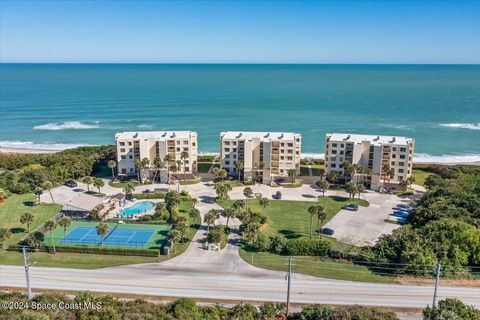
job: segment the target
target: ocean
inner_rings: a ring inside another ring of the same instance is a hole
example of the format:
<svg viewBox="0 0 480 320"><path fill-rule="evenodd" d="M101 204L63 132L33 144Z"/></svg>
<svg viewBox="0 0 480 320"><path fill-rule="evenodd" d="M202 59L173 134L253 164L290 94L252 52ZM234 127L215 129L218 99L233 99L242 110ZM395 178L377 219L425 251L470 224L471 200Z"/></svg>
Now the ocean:
<svg viewBox="0 0 480 320"><path fill-rule="evenodd" d="M0 146L6 147L59 149L79 145L113 144L115 133L121 131L174 130L193 130L199 133L199 150L204 153L218 152L219 133L224 130L293 131L303 134L302 153L318 156L323 153L324 135L328 132L341 132L408 136L416 139L416 161L459 162L480 161L480 65L303 65L259 64L255 65L235 64L0 64Z"/></svg>

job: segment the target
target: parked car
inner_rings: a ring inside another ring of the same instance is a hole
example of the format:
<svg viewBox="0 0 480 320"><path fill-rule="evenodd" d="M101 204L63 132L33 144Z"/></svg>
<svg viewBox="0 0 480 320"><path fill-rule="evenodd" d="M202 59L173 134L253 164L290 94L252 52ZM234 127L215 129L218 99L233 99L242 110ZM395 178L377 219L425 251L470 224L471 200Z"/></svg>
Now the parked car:
<svg viewBox="0 0 480 320"><path fill-rule="evenodd" d="M78 186L78 184L73 180L69 180L64 184L67 186L71 188L74 188Z"/></svg>
<svg viewBox="0 0 480 320"><path fill-rule="evenodd" d="M322 228L321 231L322 234L330 236L334 234L334 230L329 228Z"/></svg>
<svg viewBox="0 0 480 320"><path fill-rule="evenodd" d="M352 211L358 211L359 209L358 205L354 204L349 204L344 206L341 208L347 210Z"/></svg>
<svg viewBox="0 0 480 320"><path fill-rule="evenodd" d="M282 195L280 191L277 191L272 197L275 199L282 199Z"/></svg>
<svg viewBox="0 0 480 320"><path fill-rule="evenodd" d="M400 211L408 212L410 213L415 208L411 206L406 204L397 204L397 206L393 209Z"/></svg>

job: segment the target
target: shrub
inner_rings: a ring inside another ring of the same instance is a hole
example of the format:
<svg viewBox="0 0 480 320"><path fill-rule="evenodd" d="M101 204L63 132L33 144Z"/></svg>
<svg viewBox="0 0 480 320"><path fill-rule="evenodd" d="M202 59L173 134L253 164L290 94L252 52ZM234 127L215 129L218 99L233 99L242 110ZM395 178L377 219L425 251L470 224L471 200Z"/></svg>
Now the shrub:
<svg viewBox="0 0 480 320"><path fill-rule="evenodd" d="M220 225L216 226L214 226L210 228L207 239L209 243L218 243L222 242L225 238L226 236L225 231L225 227Z"/></svg>
<svg viewBox="0 0 480 320"><path fill-rule="evenodd" d="M287 239L283 236L274 236L276 237L272 237L270 241L270 252L274 253L279 254L283 253L286 249L287 245Z"/></svg>
<svg viewBox="0 0 480 320"><path fill-rule="evenodd" d="M247 180L249 181L245 181L242 183L246 186L250 186L255 185L255 181L251 180Z"/></svg>
<svg viewBox="0 0 480 320"><path fill-rule="evenodd" d="M258 252L265 252L269 251L271 243L270 242L270 238L262 233L259 233L255 241L252 246L252 249Z"/></svg>
<svg viewBox="0 0 480 320"><path fill-rule="evenodd" d="M165 199L165 193L142 193L140 194L133 194L133 197L140 200L147 199Z"/></svg>
<svg viewBox="0 0 480 320"><path fill-rule="evenodd" d="M328 243L322 240L314 239L294 239L296 240L291 240L287 242L287 247L286 251L287 251L289 255L298 256L326 256L330 248Z"/></svg>

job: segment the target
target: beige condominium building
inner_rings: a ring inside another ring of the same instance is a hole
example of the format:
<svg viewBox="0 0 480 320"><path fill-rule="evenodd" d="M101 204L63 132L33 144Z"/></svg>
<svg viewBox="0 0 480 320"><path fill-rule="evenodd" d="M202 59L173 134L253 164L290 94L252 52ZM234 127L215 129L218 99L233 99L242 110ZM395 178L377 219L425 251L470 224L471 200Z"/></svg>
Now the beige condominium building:
<svg viewBox="0 0 480 320"><path fill-rule="evenodd" d="M372 190L379 190L382 186L382 182L388 179L382 173L384 166L392 170L392 175L389 182L396 184L412 175L412 171L414 144L414 139L406 137L336 133L326 134L325 149L325 172L328 174L333 171L337 171L342 177L346 176L342 164L345 160L358 166L371 169L372 177L362 176L362 180L365 180Z"/></svg>
<svg viewBox="0 0 480 320"><path fill-rule="evenodd" d="M179 160L183 162L178 172L180 174L195 174L197 171L197 133L190 131L146 131L144 132L129 132L117 133L115 136L117 151L118 174L131 175L136 175L137 171L134 160L138 159L142 160L146 158L150 161L149 166L140 172L142 180L147 179L151 179L155 171L160 171L160 182L167 182L167 173L166 164L164 169L159 170L153 166L154 159L158 156L163 162L168 154L171 160L170 165ZM181 156L183 152L187 152L188 156L183 160Z"/></svg>
<svg viewBox="0 0 480 320"><path fill-rule="evenodd" d="M271 184L276 179L282 177L288 177L288 170L295 169L298 176L300 169L301 139L301 135L297 133L279 132L247 132L229 131L220 133L221 147L220 154L222 167L229 172L230 175L238 175L237 162L243 163L243 180L249 180L254 179L263 181L266 184Z"/></svg>

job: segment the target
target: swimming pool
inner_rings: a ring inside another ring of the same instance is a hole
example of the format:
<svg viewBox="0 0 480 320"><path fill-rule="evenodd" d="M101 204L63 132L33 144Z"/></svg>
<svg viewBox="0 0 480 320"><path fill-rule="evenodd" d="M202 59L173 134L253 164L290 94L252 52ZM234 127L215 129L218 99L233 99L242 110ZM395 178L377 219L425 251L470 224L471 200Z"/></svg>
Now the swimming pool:
<svg viewBox="0 0 480 320"><path fill-rule="evenodd" d="M124 215L133 215L138 214L145 213L149 210L155 207L155 203L148 201L142 201L144 202L140 202L136 203L132 206L121 210L120 213Z"/></svg>

